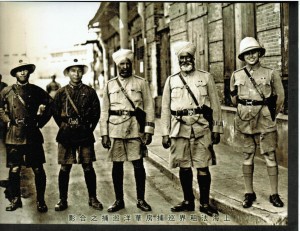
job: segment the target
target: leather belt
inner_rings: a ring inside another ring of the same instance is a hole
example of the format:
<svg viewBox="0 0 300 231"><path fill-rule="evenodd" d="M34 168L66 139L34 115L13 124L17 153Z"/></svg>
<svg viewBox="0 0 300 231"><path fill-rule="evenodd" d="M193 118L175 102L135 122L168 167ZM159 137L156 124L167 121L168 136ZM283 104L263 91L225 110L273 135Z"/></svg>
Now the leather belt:
<svg viewBox="0 0 300 231"><path fill-rule="evenodd" d="M267 104L263 101L250 100L244 99L238 99L238 103L242 104L243 105L250 106L265 105Z"/></svg>
<svg viewBox="0 0 300 231"><path fill-rule="evenodd" d="M10 121L11 126L12 125L21 126L36 125L36 119L29 119L23 118L21 119L14 119Z"/></svg>
<svg viewBox="0 0 300 231"><path fill-rule="evenodd" d="M109 115L114 115L121 116L125 115L134 116L136 115L135 111L119 110L109 110Z"/></svg>
<svg viewBox="0 0 300 231"><path fill-rule="evenodd" d="M190 116L198 114L203 114L203 110L200 108L196 108L192 109L187 109L179 110L175 111L171 110L171 114L175 116L185 116L189 115Z"/></svg>

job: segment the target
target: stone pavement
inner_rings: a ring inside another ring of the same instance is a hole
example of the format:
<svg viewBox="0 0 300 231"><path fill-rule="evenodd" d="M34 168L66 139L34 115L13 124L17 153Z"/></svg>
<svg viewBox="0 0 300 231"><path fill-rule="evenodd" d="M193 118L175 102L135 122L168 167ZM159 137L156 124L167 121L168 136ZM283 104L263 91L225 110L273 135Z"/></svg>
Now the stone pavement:
<svg viewBox="0 0 300 231"><path fill-rule="evenodd" d="M220 212L228 214L235 219L237 223L245 225L288 225L288 169L283 167L279 167L279 194L282 200L285 204L283 208L275 208L269 201L270 185L266 167L263 160L256 157L255 161L254 178L254 191L256 192L257 198L252 207L245 209L241 206L244 196L244 181L242 173L242 166L243 156L238 150L233 147L221 143L214 146L217 159L217 164L210 167L212 181L210 198L212 204L216 206ZM178 169L170 169L168 163L169 153L169 149L164 149L161 143L160 124L160 120L156 119L156 130L152 142L148 147L149 156L146 158L151 162L169 177L179 184ZM196 172L194 169L194 192L196 197L199 198L199 191L196 176Z"/></svg>

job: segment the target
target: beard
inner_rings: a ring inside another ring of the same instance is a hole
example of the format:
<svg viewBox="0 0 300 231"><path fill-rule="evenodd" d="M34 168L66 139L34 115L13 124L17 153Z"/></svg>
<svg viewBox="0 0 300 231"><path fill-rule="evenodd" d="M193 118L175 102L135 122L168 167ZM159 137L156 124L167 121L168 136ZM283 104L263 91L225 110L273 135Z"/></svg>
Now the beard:
<svg viewBox="0 0 300 231"><path fill-rule="evenodd" d="M119 72L120 76L125 77L123 78L130 77L132 74L132 70L120 70L120 74Z"/></svg>
<svg viewBox="0 0 300 231"><path fill-rule="evenodd" d="M194 70L194 66L193 63L183 63L179 65L181 66L180 67L181 71L186 72L190 72Z"/></svg>

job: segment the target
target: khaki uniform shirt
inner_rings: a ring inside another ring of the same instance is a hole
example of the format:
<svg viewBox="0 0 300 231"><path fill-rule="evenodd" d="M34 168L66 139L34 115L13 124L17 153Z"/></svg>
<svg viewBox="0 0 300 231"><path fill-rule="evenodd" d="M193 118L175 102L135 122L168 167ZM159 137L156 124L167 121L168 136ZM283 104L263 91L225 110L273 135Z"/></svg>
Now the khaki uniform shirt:
<svg viewBox="0 0 300 231"><path fill-rule="evenodd" d="M182 119L185 123L180 122L177 117L171 114L171 110L178 111L176 110L193 109L197 107L193 99L185 87L179 76L179 72L167 78L164 88L162 103L161 128L163 136L169 135L171 137L179 137L190 138L193 131L195 138L197 138L204 135L209 129L209 123L203 116L203 114L188 116L182 116ZM223 127L222 122L221 109L216 87L214 81L213 77L210 73L203 71L199 71L197 70L185 77L183 77L195 96L200 106L205 104L213 110L213 117L214 123L212 132L223 133Z"/></svg>
<svg viewBox="0 0 300 231"><path fill-rule="evenodd" d="M276 120L272 121L270 113L268 107L265 105L256 105L256 106L237 104L237 112L235 120L235 128L239 131L246 134L250 134L263 133L271 132L276 130ZM259 90L267 99L272 93L279 96L276 103L276 116L279 112L284 102L284 91L280 76L278 71L258 65L255 69L249 72L252 76L257 84ZM247 100L251 100L262 101L262 98L243 69L243 68L234 72L231 77L230 86L230 90L233 91L237 88L237 95L239 99ZM236 103L236 96L232 100L235 105Z"/></svg>
<svg viewBox="0 0 300 231"><path fill-rule="evenodd" d="M137 138L140 136L139 131L139 125L137 121L135 116L125 115L120 116L118 115L113 115L109 116L109 110L115 110L134 111L132 106L121 90L116 80L118 77L123 87L135 105L135 107L139 107L146 112L146 120L145 133L154 134L154 118L155 120L154 104L153 100L151 96L149 87L147 83L143 78L134 75L126 78L119 76L109 81L106 85L104 90L103 99L103 104L101 109L100 130L101 136L107 135L113 138L123 138L121 139Z"/></svg>

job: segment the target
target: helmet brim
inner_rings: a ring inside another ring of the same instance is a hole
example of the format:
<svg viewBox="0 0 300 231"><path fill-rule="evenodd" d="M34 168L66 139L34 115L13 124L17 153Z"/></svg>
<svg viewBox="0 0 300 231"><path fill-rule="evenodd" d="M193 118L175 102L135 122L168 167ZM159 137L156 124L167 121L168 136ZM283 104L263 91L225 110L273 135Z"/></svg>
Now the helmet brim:
<svg viewBox="0 0 300 231"><path fill-rule="evenodd" d="M254 50L259 50L260 52L260 56L258 57L261 57L265 55L265 50L266 52L265 48L261 47L250 47L246 49L241 52L238 56L238 57L241 61L245 61L244 58L244 54L249 51Z"/></svg>

